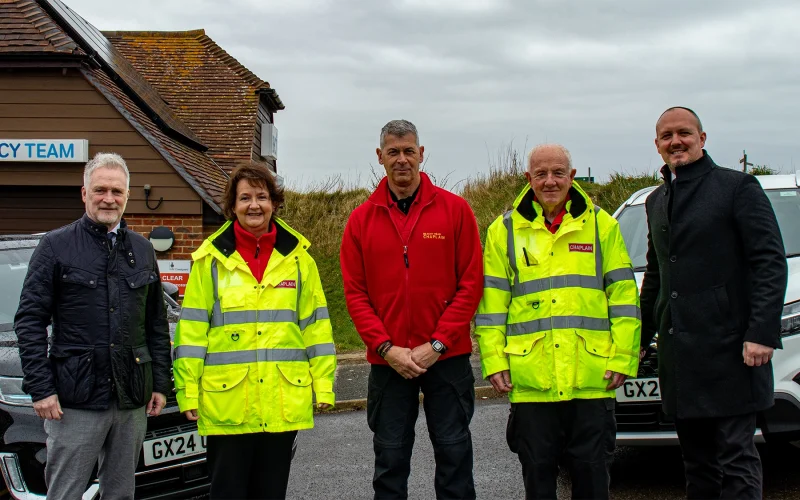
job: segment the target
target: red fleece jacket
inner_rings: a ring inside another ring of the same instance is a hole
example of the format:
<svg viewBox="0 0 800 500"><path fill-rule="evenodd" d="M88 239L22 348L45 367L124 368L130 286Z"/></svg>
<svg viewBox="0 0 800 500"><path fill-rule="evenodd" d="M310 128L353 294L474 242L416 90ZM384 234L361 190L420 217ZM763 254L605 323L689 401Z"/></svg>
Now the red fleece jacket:
<svg viewBox="0 0 800 500"><path fill-rule="evenodd" d="M425 174L421 173L421 185L408 215L404 215L390 198L387 179L383 179L374 193L352 213L345 229L340 256L347 307L358 332L367 346L367 359L374 364L387 364L375 351L380 344L390 339L397 346L413 348L434 339L442 341L448 349L441 359L471 352L470 322L478 306L483 290L482 253L476 221L472 210L463 198L433 185Z"/></svg>
<svg viewBox="0 0 800 500"><path fill-rule="evenodd" d="M235 241L236 249L245 261L257 281L261 282L275 244L277 231L274 223L270 220L269 231L263 235L257 240L253 234L241 227L237 219L234 223Z"/></svg>

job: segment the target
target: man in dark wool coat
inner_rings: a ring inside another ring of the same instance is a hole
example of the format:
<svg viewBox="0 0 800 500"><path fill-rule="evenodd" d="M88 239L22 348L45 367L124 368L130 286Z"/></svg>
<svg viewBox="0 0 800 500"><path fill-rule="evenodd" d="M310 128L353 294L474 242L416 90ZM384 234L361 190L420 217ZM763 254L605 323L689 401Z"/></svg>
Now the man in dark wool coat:
<svg viewBox="0 0 800 500"><path fill-rule="evenodd" d="M684 460L688 499L762 499L762 466L754 441L756 413L773 406L773 374L771 360L775 348L781 348L780 323L787 281L787 266L783 242L772 206L757 180L751 175L717 166L704 149L706 136L698 116L689 108L675 107L664 111L656 125L655 144L666 164L661 170L665 182L647 198L648 234L647 265L641 293L643 355L657 331L659 374L664 412L674 417Z"/></svg>

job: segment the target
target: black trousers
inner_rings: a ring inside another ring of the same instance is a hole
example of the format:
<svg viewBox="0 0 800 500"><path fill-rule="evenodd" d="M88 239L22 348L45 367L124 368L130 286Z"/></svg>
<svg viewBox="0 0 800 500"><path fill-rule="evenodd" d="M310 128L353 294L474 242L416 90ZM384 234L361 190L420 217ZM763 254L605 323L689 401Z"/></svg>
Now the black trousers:
<svg viewBox="0 0 800 500"><path fill-rule="evenodd" d="M570 471L573 499L609 499L609 469L615 445L616 427L613 398L605 398L542 403L512 403L507 430L507 439L511 451L517 453L522 466L526 499L557 499L557 481L560 461L566 462Z"/></svg>
<svg viewBox="0 0 800 500"><path fill-rule="evenodd" d="M211 476L210 499L284 499L286 495L292 456L292 449L297 431L276 433L254 433L235 435L215 435L207 437L207 459Z"/></svg>
<svg viewBox="0 0 800 500"><path fill-rule="evenodd" d="M756 427L756 414L752 413L733 417L692 419L676 419L676 427L683 456L686 480L687 499L762 499L762 467L760 457L755 445L754 434Z"/></svg>
<svg viewBox="0 0 800 500"><path fill-rule="evenodd" d="M372 365L369 379L367 414L368 424L374 435L375 468L373 482L375 498L408 498L407 486L415 434L415 425L419 411L419 390L425 395L423 403L429 435L433 446L436 466L434 480L437 499L475 499L473 475L473 449L469 425L474 412L474 378L468 354L436 362L421 376L408 381L388 365Z"/></svg>

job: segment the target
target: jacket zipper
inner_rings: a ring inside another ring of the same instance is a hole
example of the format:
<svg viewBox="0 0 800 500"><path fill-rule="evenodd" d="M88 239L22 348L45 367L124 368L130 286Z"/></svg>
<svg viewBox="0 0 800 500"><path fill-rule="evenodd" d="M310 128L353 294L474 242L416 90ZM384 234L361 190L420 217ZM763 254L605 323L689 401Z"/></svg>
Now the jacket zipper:
<svg viewBox="0 0 800 500"><path fill-rule="evenodd" d="M408 256L408 240L404 240L402 234L392 218L390 209L387 205L386 209L391 223L395 229L403 244L403 253L405 268L405 309L407 325L410 327L411 321L410 322L411 315L409 305L409 270L410 266ZM408 233L410 239L414 229L425 208L426 208L435 201L431 198L426 204L421 207L418 215L411 227ZM405 341L408 342L408 336Z"/></svg>

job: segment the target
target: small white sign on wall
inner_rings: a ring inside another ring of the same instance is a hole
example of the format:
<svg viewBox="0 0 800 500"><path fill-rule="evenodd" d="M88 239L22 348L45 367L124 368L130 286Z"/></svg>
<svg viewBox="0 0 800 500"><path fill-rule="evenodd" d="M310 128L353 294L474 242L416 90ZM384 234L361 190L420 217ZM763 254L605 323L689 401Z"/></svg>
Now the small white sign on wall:
<svg viewBox="0 0 800 500"><path fill-rule="evenodd" d="M180 296L184 295L185 290L188 280L191 268L191 261L187 260L158 260L158 265L162 281L173 283L178 287Z"/></svg>
<svg viewBox="0 0 800 500"><path fill-rule="evenodd" d="M273 123L262 123L261 157L277 160L278 148L278 129Z"/></svg>

